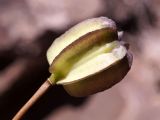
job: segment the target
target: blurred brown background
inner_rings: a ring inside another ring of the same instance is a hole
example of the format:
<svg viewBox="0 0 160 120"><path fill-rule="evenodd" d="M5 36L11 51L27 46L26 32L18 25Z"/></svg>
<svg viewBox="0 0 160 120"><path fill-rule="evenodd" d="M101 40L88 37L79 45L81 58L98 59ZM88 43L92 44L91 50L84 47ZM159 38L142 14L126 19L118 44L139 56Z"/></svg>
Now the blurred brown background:
<svg viewBox="0 0 160 120"><path fill-rule="evenodd" d="M160 1L158 0L0 0L0 120L10 120L19 109L32 95L49 75L48 69L48 65L45 54L47 49L55 38L62 34L66 30L75 24L85 19L100 16L106 16L116 21L119 30L123 30L124 32L123 40L124 40L130 43L130 51L134 54L134 59L131 71L129 73L124 80L110 89L86 98L73 98L66 93L61 86L55 87L47 92L28 112L24 117L24 120L103 120L160 120L160 56Z"/></svg>

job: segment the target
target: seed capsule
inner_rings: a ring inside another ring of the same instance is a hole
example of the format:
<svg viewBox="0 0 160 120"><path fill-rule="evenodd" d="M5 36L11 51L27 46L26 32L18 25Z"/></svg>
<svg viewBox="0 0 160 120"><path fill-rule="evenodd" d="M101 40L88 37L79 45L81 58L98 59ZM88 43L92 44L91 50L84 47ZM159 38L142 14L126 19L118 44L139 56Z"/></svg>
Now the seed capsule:
<svg viewBox="0 0 160 120"><path fill-rule="evenodd" d="M50 80L53 83L59 84L63 85L65 89L69 94L73 96L80 97L90 95L109 88L121 80L122 80L129 70L131 66L132 60L128 58L129 54L127 50L123 44L118 40L118 35L115 23L110 19L103 17L95 18L84 21L75 26L61 36L55 40L47 52L47 58L50 65L49 71L52 73Z"/></svg>

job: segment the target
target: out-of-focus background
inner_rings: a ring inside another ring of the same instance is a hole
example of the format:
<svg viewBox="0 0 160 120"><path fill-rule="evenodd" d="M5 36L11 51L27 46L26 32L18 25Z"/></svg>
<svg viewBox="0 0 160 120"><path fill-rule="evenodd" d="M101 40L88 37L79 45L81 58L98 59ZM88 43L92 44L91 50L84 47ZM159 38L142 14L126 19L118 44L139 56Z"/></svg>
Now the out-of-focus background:
<svg viewBox="0 0 160 120"><path fill-rule="evenodd" d="M45 80L49 76L48 67L49 67L46 58L46 51L54 39L63 33L72 26L84 19L101 16L106 16L116 21L119 30L123 30L124 32L123 40L130 43L130 50L134 56L133 64L131 70L125 78L121 82L110 89L92 96L83 98L75 98L70 96L64 91L62 86L58 86L51 89L32 107L24 117L24 120L104 120L160 120L160 0L0 0L0 120L10 120L20 108L32 95Z"/></svg>

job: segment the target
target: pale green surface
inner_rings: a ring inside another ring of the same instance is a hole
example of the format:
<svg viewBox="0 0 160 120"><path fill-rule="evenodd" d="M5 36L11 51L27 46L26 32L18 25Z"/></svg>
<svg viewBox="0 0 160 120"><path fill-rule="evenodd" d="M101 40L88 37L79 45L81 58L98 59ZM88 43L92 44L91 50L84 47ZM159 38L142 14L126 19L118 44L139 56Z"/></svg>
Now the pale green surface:
<svg viewBox="0 0 160 120"><path fill-rule="evenodd" d="M83 64L87 61L88 61L96 56L100 55L100 54L109 52L115 48L116 45L117 47L119 43L117 42L119 41L113 41L113 42L100 46L95 47L87 52L83 57L83 58L80 59L73 67L73 69L77 67L78 66L82 65Z"/></svg>

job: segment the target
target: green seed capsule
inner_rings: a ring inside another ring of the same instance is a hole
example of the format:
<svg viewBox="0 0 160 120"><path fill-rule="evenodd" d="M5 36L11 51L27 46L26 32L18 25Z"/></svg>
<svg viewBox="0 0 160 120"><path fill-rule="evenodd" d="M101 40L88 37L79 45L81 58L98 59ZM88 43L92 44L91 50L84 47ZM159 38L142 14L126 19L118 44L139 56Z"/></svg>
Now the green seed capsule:
<svg viewBox="0 0 160 120"><path fill-rule="evenodd" d="M95 18L84 21L75 26L68 31L64 34L55 40L47 52L47 58L50 65L49 71L52 73L50 80L53 83L59 84L63 85L65 89L70 95L78 97L89 95L106 89L111 87L122 79L126 75L129 70L131 66L130 67L132 61L128 58L128 54L127 50L123 44L118 41L118 35L115 23L110 19L103 17Z"/></svg>

